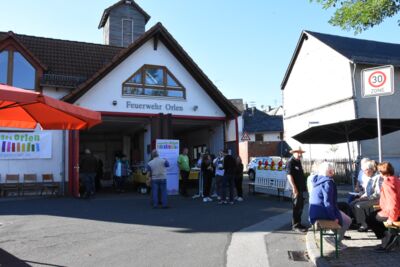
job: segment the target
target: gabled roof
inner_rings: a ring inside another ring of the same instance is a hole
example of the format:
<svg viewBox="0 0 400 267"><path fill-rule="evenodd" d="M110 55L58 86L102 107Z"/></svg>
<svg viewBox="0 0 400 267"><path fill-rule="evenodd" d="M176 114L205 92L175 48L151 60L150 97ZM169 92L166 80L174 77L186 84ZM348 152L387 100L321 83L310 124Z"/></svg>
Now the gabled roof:
<svg viewBox="0 0 400 267"><path fill-rule="evenodd" d="M0 51L2 48L2 44L6 44L8 40L9 40L17 46L20 51L21 52L25 54L41 68L44 70L48 69L47 68L28 48L18 39L12 31L10 31L4 35L2 38L0 34Z"/></svg>
<svg viewBox="0 0 400 267"><path fill-rule="evenodd" d="M13 34L13 37L21 43L40 63L46 67L43 77L41 81L41 85L46 85L59 87L63 86L67 87L74 88L89 78L104 65L112 60L114 56L124 49L123 47L118 47L89 43L63 40L39 37L17 34ZM6 32L0 32L0 41L10 35Z"/></svg>
<svg viewBox="0 0 400 267"><path fill-rule="evenodd" d="M206 92L224 112L229 118L234 118L240 114L234 105L226 98L203 72L199 67L184 50L179 44L165 28L161 23L158 23L146 32L133 43L125 49L119 52L119 54L113 58L113 60L99 70L89 79L63 98L63 100L73 103L88 91L98 82L128 57L148 41L155 37L156 42L161 41L192 76Z"/></svg>
<svg viewBox="0 0 400 267"><path fill-rule="evenodd" d="M242 117L243 115L243 130L250 133L267 132L283 132L283 116L272 116L265 113L253 107L254 108L249 108L244 111Z"/></svg>
<svg viewBox="0 0 400 267"><path fill-rule="evenodd" d="M301 35L290 63L281 84L281 89L283 90L290 75L291 71L299 53L303 43L308 37L310 35L316 38L336 51L354 63L372 65L389 65L400 66L400 44L389 43L367 40L345 37L308 31L303 31Z"/></svg>
<svg viewBox="0 0 400 267"><path fill-rule="evenodd" d="M103 27L107 21L107 20L112 9L113 9L123 4L129 4L131 5L144 16L146 24L150 19L151 17L137 4L132 0L121 0L104 10L103 14L98 27L99 29Z"/></svg>

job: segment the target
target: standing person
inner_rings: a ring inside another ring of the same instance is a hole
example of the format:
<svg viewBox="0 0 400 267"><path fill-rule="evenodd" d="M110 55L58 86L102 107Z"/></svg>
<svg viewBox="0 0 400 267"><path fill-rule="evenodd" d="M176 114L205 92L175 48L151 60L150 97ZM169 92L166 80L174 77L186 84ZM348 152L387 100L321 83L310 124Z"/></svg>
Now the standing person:
<svg viewBox="0 0 400 267"><path fill-rule="evenodd" d="M187 188L188 180L190 172L190 167L188 153L188 148L184 147L182 150L182 152L179 156L178 159L178 166L180 171L180 175L182 180L181 193L182 196L186 197L188 196L187 192Z"/></svg>
<svg viewBox="0 0 400 267"><path fill-rule="evenodd" d="M337 188L333 179L334 171L334 167L332 163L328 162L322 162L318 169L318 175L313 177L312 180L313 188L310 195L309 206L309 215L310 223L313 224L318 220L333 220L342 226L338 231L338 245L340 249L346 249L345 245L341 243L345 233L349 229L352 219L343 212L339 210L337 200ZM326 241L335 247L335 241L333 237L326 237Z"/></svg>
<svg viewBox="0 0 400 267"><path fill-rule="evenodd" d="M221 150L218 157L214 159L213 164L214 162L215 174L215 185L217 194L217 198L220 202L221 198L221 192L222 182L224 174L223 163L224 158L224 154L222 150Z"/></svg>
<svg viewBox="0 0 400 267"><path fill-rule="evenodd" d="M83 198L88 198L92 195L94 195L95 189L95 180L96 172L98 168L98 161L94 156L89 149L85 149L84 151L84 155L81 156L80 161L80 177L82 177L82 181L85 187L85 191L83 195Z"/></svg>
<svg viewBox="0 0 400 267"><path fill-rule="evenodd" d="M147 167L148 171L148 179L151 184L152 188L152 202L153 208L157 208L160 201L159 196L161 196L161 200L162 208L168 208L167 203L167 185L166 168L170 166L167 160L159 158L158 152L155 148L152 152L152 160L149 162Z"/></svg>
<svg viewBox="0 0 400 267"><path fill-rule="evenodd" d="M229 190L229 204L234 204L234 198L233 194L234 188L234 180L236 167L236 163L235 158L226 151L224 151L225 156L224 157L224 161L223 165L224 173L221 190L221 199L219 203L220 204L227 204L226 197L226 192L228 188Z"/></svg>
<svg viewBox="0 0 400 267"><path fill-rule="evenodd" d="M394 176L394 167L388 162L383 162L378 165L378 170L383 178L382 188L381 188L379 204L380 208L380 211L375 211L368 216L366 220L368 227L373 230L377 238L382 240L381 245L376 248L374 252L387 252L393 249L396 243L397 234L385 227L384 222L389 226L400 219L400 180Z"/></svg>
<svg viewBox="0 0 400 267"><path fill-rule="evenodd" d="M125 192L124 191L125 182L129 174L129 164L125 158L126 157L125 155L121 153L117 153L115 161L113 171L114 169L114 174L116 185L116 191L119 193Z"/></svg>
<svg viewBox="0 0 400 267"><path fill-rule="evenodd" d="M306 232L307 228L301 224L301 218L303 210L304 204L304 198L303 194L307 189L306 183L306 179L301 162L302 154L306 152L304 151L299 147L299 148L295 150L291 150L292 157L288 160L287 165L287 177L292 189L293 214L292 219L292 229L299 232Z"/></svg>
<svg viewBox="0 0 400 267"><path fill-rule="evenodd" d="M242 161L240 156L237 156L236 160L235 179L236 190L237 192L236 200L240 202L243 201L243 192L242 188L243 178L243 166Z"/></svg>
<svg viewBox="0 0 400 267"><path fill-rule="evenodd" d="M211 202L212 200L210 197L210 195L212 179L214 173L214 169L212 160L210 154L204 154L201 163L201 170L203 177L203 185L204 191L203 198L203 202Z"/></svg>

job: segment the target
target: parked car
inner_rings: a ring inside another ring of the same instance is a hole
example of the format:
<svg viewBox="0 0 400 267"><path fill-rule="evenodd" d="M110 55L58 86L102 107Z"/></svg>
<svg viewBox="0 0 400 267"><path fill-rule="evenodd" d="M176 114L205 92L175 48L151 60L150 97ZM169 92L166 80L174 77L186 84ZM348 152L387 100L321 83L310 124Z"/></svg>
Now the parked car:
<svg viewBox="0 0 400 267"><path fill-rule="evenodd" d="M256 169L258 166L260 160L264 165L265 160L269 162L269 164L273 161L274 161L276 165L278 162L282 160L283 159L279 156L266 156L264 157L254 157L250 158L250 161L248 165L247 166L247 172L250 180L254 180L255 178Z"/></svg>

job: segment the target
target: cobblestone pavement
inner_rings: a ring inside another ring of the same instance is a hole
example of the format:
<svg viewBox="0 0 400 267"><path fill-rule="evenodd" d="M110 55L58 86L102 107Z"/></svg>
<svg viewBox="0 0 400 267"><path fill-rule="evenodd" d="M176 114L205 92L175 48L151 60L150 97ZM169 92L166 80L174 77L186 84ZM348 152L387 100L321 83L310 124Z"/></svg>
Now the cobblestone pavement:
<svg viewBox="0 0 400 267"><path fill-rule="evenodd" d="M335 259L335 252L334 247L325 242L323 243L325 260L326 259L330 267L364 266L363 267L387 266L394 267L400 265L400 249L397 249L389 253L377 253L373 252L374 247L380 244L380 240L376 239L374 233L370 231L366 233L360 233L355 230L348 230L345 235L351 236L351 240L343 240L343 242L348 248L339 252L339 259ZM315 238L318 248L320 243L318 230L315 234Z"/></svg>

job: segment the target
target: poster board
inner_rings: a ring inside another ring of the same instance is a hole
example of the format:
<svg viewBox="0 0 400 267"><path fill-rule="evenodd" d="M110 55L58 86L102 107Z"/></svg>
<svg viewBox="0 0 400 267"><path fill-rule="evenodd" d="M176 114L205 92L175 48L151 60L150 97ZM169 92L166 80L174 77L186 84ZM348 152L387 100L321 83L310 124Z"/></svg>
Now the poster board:
<svg viewBox="0 0 400 267"><path fill-rule="evenodd" d="M24 132L0 132L0 159L48 159L52 157L52 132L32 132L28 133Z"/></svg>
<svg viewBox="0 0 400 267"><path fill-rule="evenodd" d="M167 190L169 195L179 195L179 169L177 161L179 156L179 140L172 140L156 139L156 148L159 154L159 157L165 159L169 162L169 166L167 169Z"/></svg>

